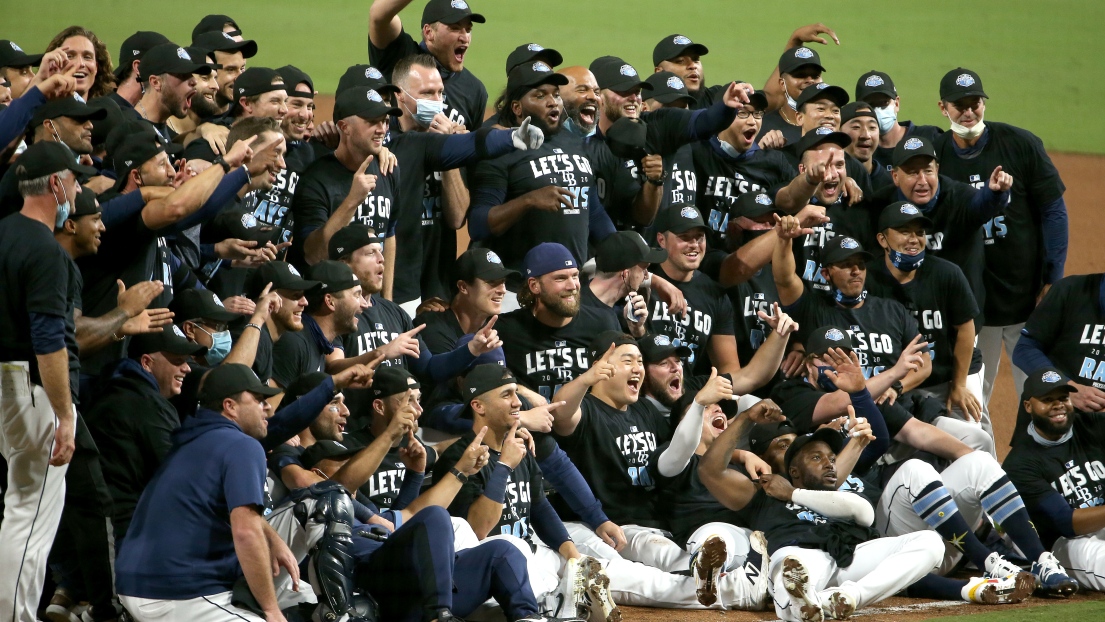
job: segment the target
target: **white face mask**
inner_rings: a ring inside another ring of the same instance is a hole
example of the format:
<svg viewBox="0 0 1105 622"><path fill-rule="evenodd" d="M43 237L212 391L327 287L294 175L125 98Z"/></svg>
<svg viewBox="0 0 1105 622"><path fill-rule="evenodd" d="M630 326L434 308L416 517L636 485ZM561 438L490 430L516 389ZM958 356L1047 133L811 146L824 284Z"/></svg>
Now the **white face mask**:
<svg viewBox="0 0 1105 622"><path fill-rule="evenodd" d="M953 121L950 121L950 128L953 133L960 138L966 140L972 140L978 138L982 134L985 129L985 124L980 118L979 122L972 127L968 128L958 124Z"/></svg>
<svg viewBox="0 0 1105 622"><path fill-rule="evenodd" d="M875 107L873 109L879 128L880 134L887 134L897 123L897 115L892 102L881 108Z"/></svg>
<svg viewBox="0 0 1105 622"><path fill-rule="evenodd" d="M733 158L738 158L741 154L734 146L727 142L719 138L718 140L721 150L727 155Z"/></svg>

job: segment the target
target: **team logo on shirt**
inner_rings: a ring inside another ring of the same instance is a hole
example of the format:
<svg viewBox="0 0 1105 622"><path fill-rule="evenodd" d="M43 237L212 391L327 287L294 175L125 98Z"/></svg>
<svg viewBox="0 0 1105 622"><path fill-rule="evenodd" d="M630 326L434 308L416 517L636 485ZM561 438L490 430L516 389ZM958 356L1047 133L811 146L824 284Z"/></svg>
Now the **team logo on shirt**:
<svg viewBox="0 0 1105 622"><path fill-rule="evenodd" d="M178 326L174 325L172 327L174 334L183 339L187 339L185 335Z"/></svg>
<svg viewBox="0 0 1105 622"><path fill-rule="evenodd" d="M463 0L451 0L451 7L456 9L465 10L469 9L468 4Z"/></svg>
<svg viewBox="0 0 1105 622"><path fill-rule="evenodd" d="M795 50L794 55L797 58L804 59L808 59L813 57L814 55L813 51L805 47L800 47Z"/></svg>
<svg viewBox="0 0 1105 622"><path fill-rule="evenodd" d="M758 204L767 206L772 205L772 201L769 196L763 193L759 193L755 198L755 202Z"/></svg>
<svg viewBox="0 0 1105 622"><path fill-rule="evenodd" d="M211 292L211 296L214 303L221 307L225 307L223 303L216 294L212 293Z"/></svg>
<svg viewBox="0 0 1105 622"><path fill-rule="evenodd" d="M1057 373L1053 371L1048 371L1043 374L1041 379L1043 382L1052 383L1056 383L1061 381L1061 376Z"/></svg>
<svg viewBox="0 0 1105 622"><path fill-rule="evenodd" d="M840 247L846 249L850 250L854 249L859 248L859 244L855 239L848 237L844 237L840 243Z"/></svg>
<svg viewBox="0 0 1105 622"><path fill-rule="evenodd" d="M630 64L625 64L620 67L619 72L623 75L631 77L634 77L638 75L636 71Z"/></svg>
<svg viewBox="0 0 1105 622"><path fill-rule="evenodd" d="M369 89L366 94L368 100L375 102L383 102L382 98L377 91L373 89Z"/></svg>
<svg viewBox="0 0 1105 622"><path fill-rule="evenodd" d="M910 138L903 144L903 149L908 150L915 150L921 148L923 144L923 141L917 138Z"/></svg>
<svg viewBox="0 0 1105 622"><path fill-rule="evenodd" d="M535 43L531 43L527 45L527 50L534 52L539 52L544 50L543 46Z"/></svg>
<svg viewBox="0 0 1105 622"><path fill-rule="evenodd" d="M192 60L190 56L186 50L182 47L178 47L177 52L177 56L182 59L190 61Z"/></svg>
<svg viewBox="0 0 1105 622"><path fill-rule="evenodd" d="M699 213L694 207L686 206L681 209L680 214L682 217L690 219L699 218Z"/></svg>
<svg viewBox="0 0 1105 622"><path fill-rule="evenodd" d="M493 251L488 251L486 256L486 260L490 263L501 264L501 258Z"/></svg>
<svg viewBox="0 0 1105 622"><path fill-rule="evenodd" d="M825 333L824 338L833 341L844 341L844 334L839 330L835 328L832 328Z"/></svg>
<svg viewBox="0 0 1105 622"><path fill-rule="evenodd" d="M688 37L680 35L676 35L673 39L673 43L677 45L688 45L692 43L692 42Z"/></svg>
<svg viewBox="0 0 1105 622"><path fill-rule="evenodd" d="M377 68L370 66L365 69L365 77L371 79L376 79L378 80L383 78L382 74Z"/></svg>
<svg viewBox="0 0 1105 622"><path fill-rule="evenodd" d="M246 213L242 215L241 223L246 229L257 227L257 222L256 218L253 213Z"/></svg>
<svg viewBox="0 0 1105 622"><path fill-rule="evenodd" d="M663 335L656 335L654 338L654 344L661 347L670 345L671 343L669 336L661 334Z"/></svg>
<svg viewBox="0 0 1105 622"><path fill-rule="evenodd" d="M822 136L830 134L834 132L833 128L824 126L820 126L814 130L817 135L822 135Z"/></svg>
<svg viewBox="0 0 1105 622"><path fill-rule="evenodd" d="M908 215L919 215L919 210L915 206L909 203L904 203L900 209L900 213Z"/></svg>
<svg viewBox="0 0 1105 622"><path fill-rule="evenodd" d="M685 88L685 84L678 76L673 76L668 79L666 83L668 87L672 89L677 90Z"/></svg>
<svg viewBox="0 0 1105 622"><path fill-rule="evenodd" d="M973 76L965 73L966 74L961 74L955 79L955 84L962 87L969 87L975 84L975 80Z"/></svg>
<svg viewBox="0 0 1105 622"><path fill-rule="evenodd" d="M11 48L16 51L19 52L23 52L22 48L18 46L15 42L9 42Z"/></svg>
<svg viewBox="0 0 1105 622"><path fill-rule="evenodd" d="M870 75L865 81L865 86L870 87L875 87L884 85L884 80L880 76L876 75Z"/></svg>
<svg viewBox="0 0 1105 622"><path fill-rule="evenodd" d="M532 71L545 73L551 71L551 68L544 62L539 61L532 64Z"/></svg>

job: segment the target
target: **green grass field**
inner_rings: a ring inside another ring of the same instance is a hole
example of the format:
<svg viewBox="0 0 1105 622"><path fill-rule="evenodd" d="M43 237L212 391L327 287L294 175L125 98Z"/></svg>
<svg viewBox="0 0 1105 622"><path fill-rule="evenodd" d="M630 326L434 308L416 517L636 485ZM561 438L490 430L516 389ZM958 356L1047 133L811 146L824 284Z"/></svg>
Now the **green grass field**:
<svg viewBox="0 0 1105 622"><path fill-rule="evenodd" d="M506 81L503 70L506 54L518 44L535 41L563 52L567 64L584 64L603 54L621 55L643 73L652 72L651 49L662 36L678 32L709 46L712 52L704 59L708 82L742 79L761 87L775 64L788 34L797 26L820 21L834 28L843 44L818 48L829 71L824 78L853 92L857 76L873 67L890 73L903 97L902 119L946 126L936 106L938 81L946 71L962 64L980 73L990 98L987 117L1031 129L1053 150L1105 153L1105 120L1092 114L1093 105L1105 98L1105 82L1100 79L1101 46L1098 29L1105 21L1105 3L1100 0L978 0L968 3L938 0L916 3L857 1L791 0L785 3L720 0L659 1L565 0L538 3L531 0L472 0L473 9L489 18L487 24L477 25L467 64L494 96ZM106 41L114 58L123 39L136 30L158 30L180 43L187 43L194 24L206 13L229 13L261 47L253 64L276 67L291 62L312 74L320 92L331 92L346 65L366 61L368 0L238 0L185 2L118 0L44 0L37 2L6 2L0 36L17 41L29 52L39 52L54 34L74 22L91 28ZM402 14L407 29L418 28L424 2L417 0Z"/></svg>
<svg viewBox="0 0 1105 622"><path fill-rule="evenodd" d="M1000 607L987 613L969 615L934 618L928 622L948 622L958 619L968 620L972 622L1060 622L1074 620L1098 620L1105 619L1105 602L1098 601L1064 604L1056 603L1043 607L1009 610L1002 611Z"/></svg>

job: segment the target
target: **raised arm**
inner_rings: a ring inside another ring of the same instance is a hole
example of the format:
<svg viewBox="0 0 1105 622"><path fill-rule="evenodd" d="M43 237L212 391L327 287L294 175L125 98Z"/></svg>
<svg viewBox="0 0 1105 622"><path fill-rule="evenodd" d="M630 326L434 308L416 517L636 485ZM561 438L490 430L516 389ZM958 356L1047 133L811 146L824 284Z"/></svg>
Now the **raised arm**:
<svg viewBox="0 0 1105 622"><path fill-rule="evenodd" d="M746 365L732 374L734 392L738 394L747 394L766 385L774 376L779 369L791 334L799 329L799 325L787 314L782 311L778 303L773 303L773 312L770 316L762 311L757 314L772 330L768 337Z"/></svg>
<svg viewBox="0 0 1105 622"><path fill-rule="evenodd" d="M724 432L716 438L699 463L698 474L701 481L722 505L734 511L744 508L756 493L756 487L745 475L736 470L728 468L738 441L746 434L752 424L763 424L784 420L783 414L776 404L770 400L762 400L735 417Z"/></svg>
<svg viewBox="0 0 1105 622"><path fill-rule="evenodd" d="M797 274L792 248L793 239L813 232L812 229L803 229L800 225L798 218L793 216L781 216L775 215L776 226L774 230L776 234L776 242L771 261L773 277L776 285L781 305L785 307L794 304L803 295L805 288L804 284Z"/></svg>
<svg viewBox="0 0 1105 622"><path fill-rule="evenodd" d="M564 402L561 406L552 411L554 419L553 426L553 433L562 436L569 436L575 432L581 418L581 404L589 389L602 380L612 378L616 372L612 359L616 344L611 344L607 351L600 357L595 360L587 371L563 386L553 395L552 402Z"/></svg>
<svg viewBox="0 0 1105 622"><path fill-rule="evenodd" d="M398 37L402 30L402 24L399 14L406 6L410 4L411 0L375 0L370 7L368 30L370 44L379 49L385 48Z"/></svg>

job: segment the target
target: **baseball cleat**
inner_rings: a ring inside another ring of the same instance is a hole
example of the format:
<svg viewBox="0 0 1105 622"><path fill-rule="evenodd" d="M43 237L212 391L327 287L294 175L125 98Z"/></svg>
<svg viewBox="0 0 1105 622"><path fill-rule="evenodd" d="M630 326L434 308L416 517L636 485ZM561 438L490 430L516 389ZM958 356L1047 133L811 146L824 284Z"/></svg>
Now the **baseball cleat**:
<svg viewBox="0 0 1105 622"><path fill-rule="evenodd" d="M589 556L582 556L578 561L578 568L579 582L582 587L580 600L576 608L576 615L590 622L622 622L622 613L611 597L609 591L609 578L605 573L599 561Z"/></svg>
<svg viewBox="0 0 1105 622"><path fill-rule="evenodd" d="M984 578L1000 579L1011 576L1015 576L1023 571L1022 568L1006 559L997 552L993 552L985 559Z"/></svg>
<svg viewBox="0 0 1105 622"><path fill-rule="evenodd" d="M760 554L761 558L757 574L754 580L752 589L755 608L761 610L766 608L771 596L769 592L770 582L770 557L768 553L768 546L765 534L761 531L753 531L749 538L751 549ZM752 565L746 562L746 570Z"/></svg>
<svg viewBox="0 0 1105 622"><path fill-rule="evenodd" d="M728 558L727 548L724 540L719 535L710 535L695 552L691 560L691 564L696 583L696 593L698 602L707 607L717 602L718 596L718 581Z"/></svg>
<svg viewBox="0 0 1105 622"><path fill-rule="evenodd" d="M1021 602L1030 596L1036 585L1036 577L1030 573L1022 571L1014 574L999 578L977 577L970 579L966 588L967 601L988 605L1012 604Z"/></svg>
<svg viewBox="0 0 1105 622"><path fill-rule="evenodd" d="M782 576L785 590L791 597L790 608L796 619L802 622L824 622L824 613L819 600L815 592L811 589L808 572L799 559L788 555L782 562L783 566Z"/></svg>
<svg viewBox="0 0 1105 622"><path fill-rule="evenodd" d="M821 599L822 605L822 611L826 618L841 620L849 619L855 611L857 607L855 599L849 594L843 590L838 588L834 588L824 593Z"/></svg>
<svg viewBox="0 0 1105 622"><path fill-rule="evenodd" d="M1079 586L1078 582L1067 575L1065 570L1052 553L1045 551L1036 562L1032 563L1031 572L1037 578L1037 590L1041 595L1067 598L1077 593Z"/></svg>

